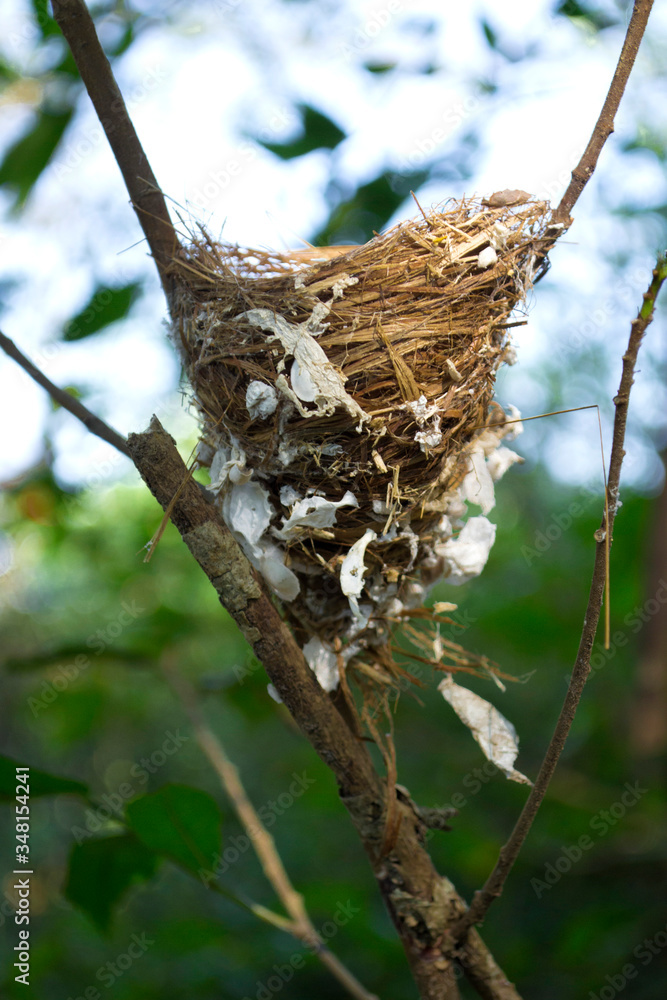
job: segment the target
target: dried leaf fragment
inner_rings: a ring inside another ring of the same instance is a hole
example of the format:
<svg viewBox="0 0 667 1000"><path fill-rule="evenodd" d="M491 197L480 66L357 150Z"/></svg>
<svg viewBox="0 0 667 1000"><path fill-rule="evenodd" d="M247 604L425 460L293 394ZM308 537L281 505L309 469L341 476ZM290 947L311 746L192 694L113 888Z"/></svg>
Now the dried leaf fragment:
<svg viewBox="0 0 667 1000"><path fill-rule="evenodd" d="M513 767L518 751L518 738L514 727L495 707L473 692L455 683L451 676L446 676L437 687L453 708L460 719L470 730L473 737L480 746L487 759L496 765L509 779L519 783L533 784L528 778Z"/></svg>

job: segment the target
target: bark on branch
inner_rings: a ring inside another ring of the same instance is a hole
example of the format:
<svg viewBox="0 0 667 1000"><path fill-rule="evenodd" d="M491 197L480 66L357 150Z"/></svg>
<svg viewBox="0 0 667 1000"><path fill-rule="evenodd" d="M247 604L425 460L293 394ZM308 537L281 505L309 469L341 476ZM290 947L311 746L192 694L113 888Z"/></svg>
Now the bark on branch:
<svg viewBox="0 0 667 1000"><path fill-rule="evenodd" d="M211 501L199 485L191 479L173 441L154 416L148 432L129 435L127 445L133 461L154 496L170 517L226 607L255 651L282 700L321 758L334 772L342 800L351 815L379 883L379 887L400 936L423 1000L457 1000L457 963L484 1000L520 1000L518 995L473 929L459 948L450 930L466 909L450 881L436 873L423 840L424 828L408 799L398 796L401 822L396 843L386 857L380 851L385 832L386 788L376 772L364 743L358 740L314 676L296 642L265 589L264 583L245 557Z"/></svg>

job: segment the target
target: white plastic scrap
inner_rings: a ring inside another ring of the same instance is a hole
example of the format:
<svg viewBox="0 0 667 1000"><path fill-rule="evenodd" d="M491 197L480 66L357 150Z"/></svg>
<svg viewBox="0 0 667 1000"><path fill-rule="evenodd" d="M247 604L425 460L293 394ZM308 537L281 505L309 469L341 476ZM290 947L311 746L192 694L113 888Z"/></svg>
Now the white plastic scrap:
<svg viewBox="0 0 667 1000"><path fill-rule="evenodd" d="M502 249L505 245L509 236L511 235L511 229L503 224L502 222L496 222L491 228L489 232L489 241L492 247L496 250Z"/></svg>
<svg viewBox="0 0 667 1000"><path fill-rule="evenodd" d="M237 317L275 335L267 339L280 341L286 353L294 358L291 387L283 373L277 377L276 386L297 408L303 417L331 416L337 407L343 407L361 425L371 419L344 389L344 380L340 372L329 360L324 350L315 339L329 325L323 322L330 310L330 303L319 302L314 308L310 317L304 323L292 325L281 315L266 309L252 309ZM304 409L299 391L305 392L308 397L305 401L316 403L316 409Z"/></svg>
<svg viewBox="0 0 667 1000"><path fill-rule="evenodd" d="M478 267L481 269L487 269L497 263L498 258L496 250L492 247L487 247L478 254Z"/></svg>
<svg viewBox="0 0 667 1000"><path fill-rule="evenodd" d="M290 379L292 389L299 399L305 402L314 402L317 395L317 388L310 376L308 369L301 370L298 360L294 360L291 368Z"/></svg>
<svg viewBox="0 0 667 1000"><path fill-rule="evenodd" d="M523 462L522 457L510 449L504 446L500 446L487 457L487 467L493 481L498 481L513 464Z"/></svg>
<svg viewBox="0 0 667 1000"><path fill-rule="evenodd" d="M509 424L508 429L504 436L510 442L523 433L524 428L520 418L521 418L520 410L512 404L509 404L508 407L510 418L513 422Z"/></svg>
<svg viewBox="0 0 667 1000"><path fill-rule="evenodd" d="M268 498L268 492L257 483L235 484L224 497L222 508L224 518L230 529L240 536L252 546L256 545L268 527L274 512Z"/></svg>
<svg viewBox="0 0 667 1000"><path fill-rule="evenodd" d="M268 493L257 483L250 482L234 485L223 498L222 509L223 517L252 563L262 574L278 596L287 601L294 600L301 589L297 576L284 563L285 555L283 551L264 537L274 512L268 498Z"/></svg>
<svg viewBox="0 0 667 1000"><path fill-rule="evenodd" d="M279 495L281 504L286 507L290 507L297 502L302 499L301 495L290 485L283 485L280 489Z"/></svg>
<svg viewBox="0 0 667 1000"><path fill-rule="evenodd" d="M413 415L420 430L415 435L415 441L419 444L422 451L426 452L428 448L435 448L442 442L442 435L440 428L441 418L438 406L434 404L428 404L428 400L423 394L416 400L405 403L403 408L409 410ZM431 425L428 429L426 425L428 420L433 420Z"/></svg>
<svg viewBox="0 0 667 1000"><path fill-rule="evenodd" d="M440 430L440 417L436 415L431 429L427 431L420 431L415 434L415 441L420 444L421 450L426 453L429 448L432 449L438 446L442 440L442 434Z"/></svg>
<svg viewBox="0 0 667 1000"><path fill-rule="evenodd" d="M303 646L303 653L311 669L315 674L321 686L328 692L334 691L337 687L339 682L339 675L336 654L317 637L313 637Z"/></svg>
<svg viewBox="0 0 667 1000"><path fill-rule="evenodd" d="M246 391L246 406L251 419L266 419L274 413L277 407L278 399L277 394L274 387L258 380L250 382Z"/></svg>
<svg viewBox="0 0 667 1000"><path fill-rule="evenodd" d="M344 559L340 569L340 583L342 591L348 598L351 609L356 619L363 617L359 607L357 598L361 595L363 588L363 578L366 571L364 560L366 549L370 542L377 538L376 532L369 528L362 537L352 545Z"/></svg>
<svg viewBox="0 0 667 1000"><path fill-rule="evenodd" d="M478 447L469 454L469 462L470 468L461 485L460 491L463 499L480 506L485 515L495 506L493 479L482 448Z"/></svg>
<svg viewBox="0 0 667 1000"><path fill-rule="evenodd" d="M284 519L283 527L275 533L276 537L286 540L294 536L301 528L314 528L325 529L331 527L335 524L337 511L340 507L347 506L358 507L358 503L354 494L347 490L340 501L331 501L320 495L314 495L297 501L292 509L289 519Z"/></svg>
<svg viewBox="0 0 667 1000"><path fill-rule="evenodd" d="M496 527L483 516L469 518L457 537L436 545L436 552L447 560L449 567L449 573L446 578L447 583L459 585L467 582L480 574L487 562L490 550L495 539Z"/></svg>
<svg viewBox="0 0 667 1000"><path fill-rule="evenodd" d="M496 765L509 779L522 784L533 784L526 776L514 768L514 763L518 754L518 738L514 727L495 707L473 692L455 683L451 677L447 675L437 687L452 707L460 719L470 730L472 735L489 761Z"/></svg>
<svg viewBox="0 0 667 1000"><path fill-rule="evenodd" d="M267 582L281 599L289 602L295 599L300 591L300 583L295 573L286 566L284 561L285 555L281 549L269 542L262 542L258 561L255 566L262 574Z"/></svg>
<svg viewBox="0 0 667 1000"><path fill-rule="evenodd" d="M438 413L438 407L434 404L429 405L426 396L420 395L417 400L406 402L403 407L411 412L419 426L423 427L427 421Z"/></svg>
<svg viewBox="0 0 667 1000"><path fill-rule="evenodd" d="M246 455L242 448L232 439L231 446L220 447L213 457L210 467L210 484L209 489L213 492L218 492L228 481L234 484L241 484L246 483L252 478L252 470L246 466Z"/></svg>

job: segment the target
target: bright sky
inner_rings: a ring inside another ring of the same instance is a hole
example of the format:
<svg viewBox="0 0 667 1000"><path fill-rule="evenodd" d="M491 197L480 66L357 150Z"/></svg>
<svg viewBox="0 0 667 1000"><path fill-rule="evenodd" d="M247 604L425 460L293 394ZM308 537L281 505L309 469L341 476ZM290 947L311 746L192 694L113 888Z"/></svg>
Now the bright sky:
<svg viewBox="0 0 667 1000"><path fill-rule="evenodd" d="M440 4L433 0L379 0L375 2L221 0L205 3L171 2L116 66L118 79L158 180L185 220L202 220L211 232L251 246L297 246L324 222L328 213L324 193L333 173L352 187L386 168L407 172L433 160L446 164L462 135L472 128L481 136L470 181L431 183L418 193L422 204L510 187L558 200L596 119L620 49L624 30L612 28L596 36L552 12L553 4L542 2ZM4 297L1 327L56 383L83 388L87 404L123 433L143 427L155 411L178 438L195 432L178 390L178 365L166 338L162 297L117 169L88 100L83 100L75 121L20 218L10 217L0 194L0 264ZM658 4L612 140L578 208L568 242L552 253L553 271L534 292L529 323L515 337L520 363L499 378L498 398L528 415L545 409L544 360L555 359L566 372L566 407L601 402L607 435L623 345L664 233L654 215L623 217L622 210L661 206L667 201L664 167L648 149L622 157L621 146L649 124L657 135L667 134L665 77L658 75L667 47L667 8ZM46 395L4 357L0 359L0 482L19 475L42 456L47 425L56 457L55 472L65 484L91 483L127 472L127 463L62 412L53 415ZM666 439L664 315L651 334L644 371L637 380L629 478L649 489L658 487L662 471L646 427L663 447ZM546 455L551 472L570 483L589 481L600 460L595 417L584 415L529 424L521 442L527 455ZM58 341L59 328L87 302L96 282L119 284L150 274L150 289L126 322L88 340L66 345ZM331 156L321 152L283 163L249 139L250 134L278 142L297 132L293 103L305 100L326 113L350 135ZM8 62L25 73L36 72L28 2L0 0L1 47ZM0 101L0 150L9 146L28 129L34 112L14 95ZM603 388L582 372L575 350L584 343L599 353ZM490 51L478 25L483 14L511 59ZM361 66L368 61L399 63L395 72L372 76ZM496 93L484 94L478 85L482 78L497 85ZM396 219L413 215L413 204L404 204ZM428 64L441 68L427 75L414 71ZM622 262L621 272L612 271L611 257Z"/></svg>

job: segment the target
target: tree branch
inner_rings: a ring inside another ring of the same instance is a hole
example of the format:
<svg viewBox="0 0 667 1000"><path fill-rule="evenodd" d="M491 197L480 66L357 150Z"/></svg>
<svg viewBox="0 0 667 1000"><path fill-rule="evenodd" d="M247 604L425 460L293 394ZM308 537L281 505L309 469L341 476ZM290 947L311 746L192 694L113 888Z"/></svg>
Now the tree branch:
<svg viewBox="0 0 667 1000"><path fill-rule="evenodd" d="M0 348L11 358L16 362L41 386L48 392L52 399L79 419L90 432L110 444L129 458L127 443L124 438L72 396L54 384L18 349L12 340L0 332Z"/></svg>
<svg viewBox="0 0 667 1000"><path fill-rule="evenodd" d="M107 58L98 39L93 21L83 0L52 0L53 14L70 48L83 82L94 106L122 174L132 203L156 264L168 303L170 304L173 290L173 280L169 275L168 268L179 244L164 198L131 120Z"/></svg>
<svg viewBox="0 0 667 1000"><path fill-rule="evenodd" d="M554 214L554 221L570 224L570 212L593 173L605 142L614 131L614 121L646 27L653 4L653 0L635 0L633 12L626 34L624 42L608 93L588 144L579 162L572 172L571 181Z"/></svg>
<svg viewBox="0 0 667 1000"><path fill-rule="evenodd" d="M423 841L424 827L407 800L399 795L397 805L401 820L397 839L388 856L381 853L387 810L385 786L375 771L365 744L356 738L308 666L299 647L265 589L263 581L244 556L216 508L196 482L187 478L187 470L172 440L154 416L147 432L128 436L129 453L147 485L180 532L186 544L210 580L221 601L242 630L290 713L323 761L334 771L343 803L349 811L378 880L380 890L397 929L423 1000L457 1000L456 961L484 1000L521 1000L473 929L461 948L447 929L465 913L465 905L450 882L436 873Z"/></svg>
<svg viewBox="0 0 667 1000"><path fill-rule="evenodd" d="M172 440L154 416L148 433L130 435L127 442L83 406L52 383L1 333L0 345L27 373L94 433L130 457L212 583L220 599L254 649L291 714L320 757L335 774L342 800L351 816L370 861L386 905L399 934L422 1000L459 1000L454 961L458 963L482 1000L520 1000L519 996L474 929L460 946L450 929L467 910L451 882L435 871L423 839L425 828L408 799L396 797L401 820L395 845L386 857L381 852L387 811L385 785L376 773L364 743L354 735L307 664L300 649L266 591L264 583L247 560L202 487L192 479Z"/></svg>
<svg viewBox="0 0 667 1000"><path fill-rule="evenodd" d="M601 611L606 577L606 534L611 545L615 515L619 506L618 497L621 470L624 454L624 442L629 400L639 349L647 328L652 320L656 300L662 284L667 278L667 264L664 259L659 259L637 318L632 321L628 346L624 355L619 391L614 400L615 414L608 480L608 524L602 519L601 540L597 544L593 575L579 647L563 706L537 778L518 820L507 842L500 851L498 861L482 889L476 893L469 909L454 931L461 936L469 927L482 921L493 901L498 898L534 821L556 767L569 732L590 671L590 658Z"/></svg>
<svg viewBox="0 0 667 1000"><path fill-rule="evenodd" d="M207 725L194 688L171 664L163 660L161 667L172 689L179 699L192 725L197 742L216 772L256 852L266 876L291 919L287 930L307 945L349 994L357 1000L379 1000L374 994L369 993L326 945L310 919L301 894L296 891L288 876L272 836L265 827L245 791L238 770L228 757L220 740Z"/></svg>

